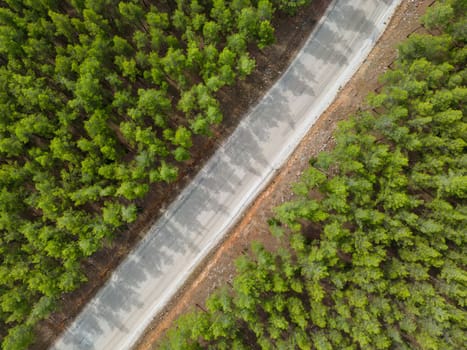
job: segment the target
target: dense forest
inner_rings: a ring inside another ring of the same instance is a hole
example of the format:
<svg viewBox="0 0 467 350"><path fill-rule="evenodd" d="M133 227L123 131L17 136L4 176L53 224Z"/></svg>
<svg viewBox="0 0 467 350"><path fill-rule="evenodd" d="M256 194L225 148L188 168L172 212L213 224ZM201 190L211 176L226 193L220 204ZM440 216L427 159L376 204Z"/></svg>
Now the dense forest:
<svg viewBox="0 0 467 350"><path fill-rule="evenodd" d="M244 255L236 263L238 272L232 283L214 294L206 301L206 310L189 313L178 320L160 345L161 349L179 350L198 349L300 349L304 350L359 349L463 349L467 343L467 155L465 151L467 144L467 47L467 2L463 0L448 0L435 3L422 18L427 34L413 34L399 46L399 54L393 68L382 77L383 90L368 97L368 105L355 116L342 123L337 131L335 148L314 158L298 183L294 185L295 199L276 208L275 216L269 220L271 234L282 238L282 248L269 252L259 244L253 244L251 254Z"/></svg>
<svg viewBox="0 0 467 350"><path fill-rule="evenodd" d="M86 279L81 267L82 260L96 252L118 232L136 219L139 211L138 200L144 197L153 183L177 181L178 166L189 158L194 136L209 137L214 125L223 121L217 94L221 88L249 75L256 66L248 51L253 47L263 48L274 41L274 29L271 23L276 13L292 13L309 1L263 0L68 0L0 0L0 334L4 349L23 349L32 341L34 325L52 310L63 293L73 291Z"/></svg>

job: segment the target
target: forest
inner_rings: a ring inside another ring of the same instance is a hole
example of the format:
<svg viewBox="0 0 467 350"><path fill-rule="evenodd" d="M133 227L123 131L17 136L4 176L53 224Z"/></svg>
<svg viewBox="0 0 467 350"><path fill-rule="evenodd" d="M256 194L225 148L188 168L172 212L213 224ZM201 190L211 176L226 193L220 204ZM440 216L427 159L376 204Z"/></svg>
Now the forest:
<svg viewBox="0 0 467 350"><path fill-rule="evenodd" d="M427 34L413 34L398 47L398 59L381 78L383 89L368 96L368 104L338 127L335 148L311 159L309 167L293 187L295 198L279 206L268 222L272 235L280 238L282 246L273 252L258 243L253 244L250 253L242 255L236 262L237 273L232 282L210 296L202 310L193 311L181 317L158 345L160 349L180 350L199 349L299 349L303 350L360 349L463 349L467 343L467 153L467 87L467 2L463 0L437 1L421 18Z"/></svg>
<svg viewBox="0 0 467 350"><path fill-rule="evenodd" d="M87 280L82 268L83 260L95 253L137 218L141 201L154 183L169 183L178 180L178 168L191 157L194 137L210 137L213 129L223 119L217 94L220 89L248 76L255 68L255 60L249 55L252 47L262 49L274 41L273 20L277 14L292 14L309 1L263 0L0 0L0 334L3 349L24 349L33 341L35 325L53 310L63 294L74 290Z"/></svg>

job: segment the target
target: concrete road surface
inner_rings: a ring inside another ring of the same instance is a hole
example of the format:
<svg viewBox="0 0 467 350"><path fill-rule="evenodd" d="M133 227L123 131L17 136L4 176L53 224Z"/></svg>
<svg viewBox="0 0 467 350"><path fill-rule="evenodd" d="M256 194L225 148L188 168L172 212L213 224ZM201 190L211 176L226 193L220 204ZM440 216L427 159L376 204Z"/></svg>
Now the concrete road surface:
<svg viewBox="0 0 467 350"><path fill-rule="evenodd" d="M172 296L206 254L212 249L271 178L277 168L281 166L313 123L331 102L342 85L351 77L381 34L400 0L338 0L332 2L324 17L292 64L270 91L241 123L235 131L169 208L130 255L124 260L109 280L54 345L53 349L84 349L107 350L129 349L135 343L154 316Z"/></svg>

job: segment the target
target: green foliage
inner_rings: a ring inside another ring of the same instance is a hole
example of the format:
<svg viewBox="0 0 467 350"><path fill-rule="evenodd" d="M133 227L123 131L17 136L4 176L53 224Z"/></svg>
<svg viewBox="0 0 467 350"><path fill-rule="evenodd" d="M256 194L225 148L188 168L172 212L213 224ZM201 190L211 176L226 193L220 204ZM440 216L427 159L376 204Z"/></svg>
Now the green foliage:
<svg viewBox="0 0 467 350"><path fill-rule="evenodd" d="M231 1L217 0L169 1L161 0L45 1L0 1L0 315L0 333L4 349L25 349L31 341L33 324L44 318L62 293L74 290L85 278L80 270L82 259L91 256L119 231L137 219L138 208L153 182L172 182L178 179L178 165L191 157L193 133L211 136L213 127L223 121L217 94L219 90L252 73L256 62L249 56L248 48L268 45L274 41L273 14L283 5L273 1ZM459 191L446 186L445 191Z"/></svg>
<svg viewBox="0 0 467 350"><path fill-rule="evenodd" d="M276 208L275 217L268 221L272 234L282 238L282 246L272 253L256 243L252 245L252 255L239 258L232 288L216 292L207 300L208 312L189 314L181 318L162 343L162 349L177 341L186 348L207 349L219 348L284 349L461 349L467 343L466 274L467 213L466 200L467 179L465 152L467 141L465 55L461 54L465 41L460 39L457 23L465 23L465 0L438 2L423 19L427 25L440 31L439 36L413 35L401 45L396 68L383 76L384 86L381 94L369 96L369 107L339 126L334 150L319 155L294 186L295 199ZM192 326L196 317L202 318L202 327Z"/></svg>

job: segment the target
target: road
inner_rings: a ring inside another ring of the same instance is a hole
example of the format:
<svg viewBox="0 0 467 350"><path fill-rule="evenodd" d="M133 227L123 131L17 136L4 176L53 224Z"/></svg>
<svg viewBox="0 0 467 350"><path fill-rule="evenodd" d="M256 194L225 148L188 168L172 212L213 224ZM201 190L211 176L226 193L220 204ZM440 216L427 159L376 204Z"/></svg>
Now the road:
<svg viewBox="0 0 467 350"><path fill-rule="evenodd" d="M319 116L330 104L341 86L345 84L365 58L384 29L400 0L335 0L331 5L303 48L283 75L268 93L242 121L234 132L211 158L200 172L169 207L134 250L119 266L108 281L56 342L51 349L108 350L129 349L138 339L157 312L161 310L203 258L235 223L243 211L265 186Z"/></svg>

